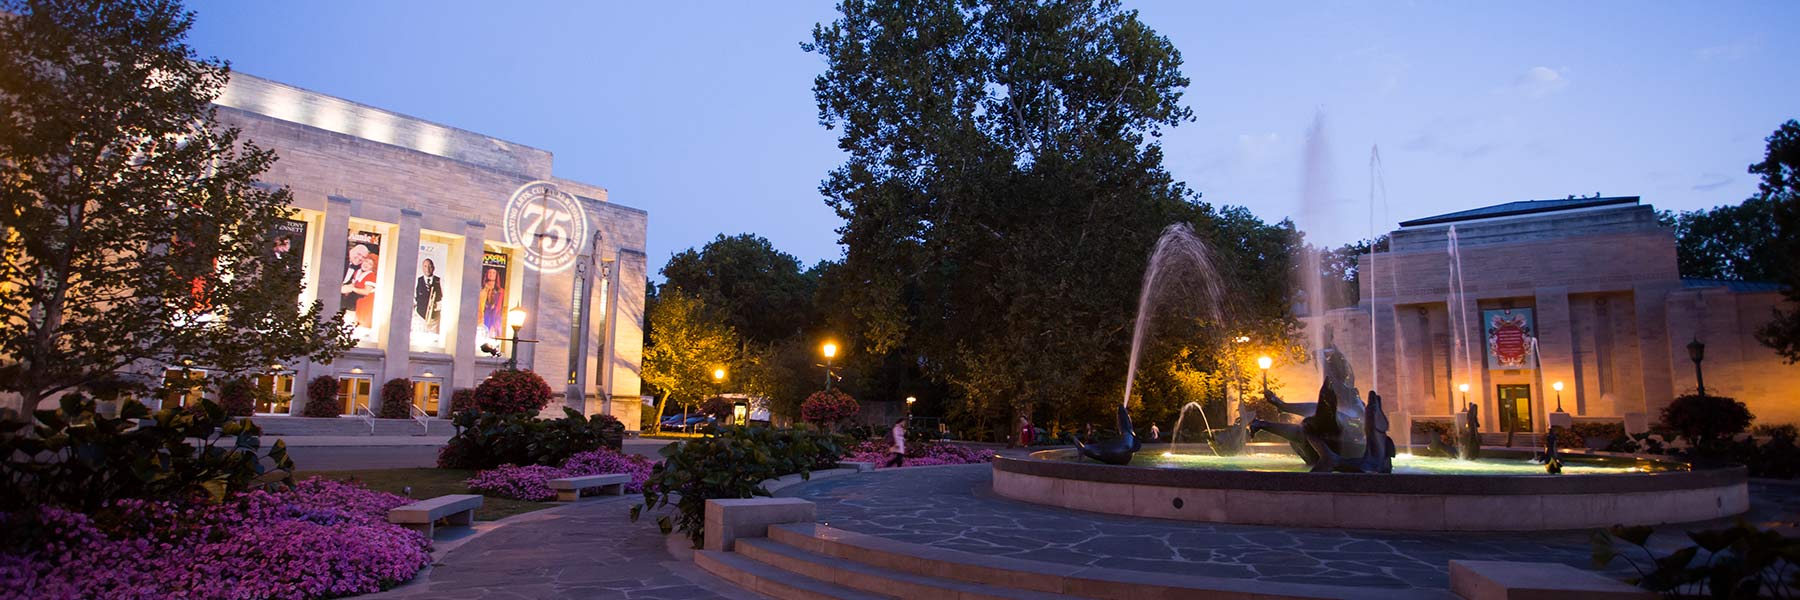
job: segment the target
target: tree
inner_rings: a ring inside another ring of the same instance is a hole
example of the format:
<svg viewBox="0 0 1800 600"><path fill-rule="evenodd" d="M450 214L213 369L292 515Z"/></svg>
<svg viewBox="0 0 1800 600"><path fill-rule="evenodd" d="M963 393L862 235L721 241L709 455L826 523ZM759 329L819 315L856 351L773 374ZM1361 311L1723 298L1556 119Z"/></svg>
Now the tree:
<svg viewBox="0 0 1800 600"><path fill-rule="evenodd" d="M0 323L0 391L19 392L28 411L47 397L127 371L159 373L162 366L190 363L221 371L228 378L302 356L326 362L352 344L340 317L324 318L319 302L302 310L296 301L302 285L297 255L276 259L270 251L271 232L288 213L289 192L256 182L277 157L218 122L211 103L229 79L228 66L215 60L198 60L183 40L194 19L173 0L0 0L0 71Z"/></svg>
<svg viewBox="0 0 1800 600"><path fill-rule="evenodd" d="M662 270L667 286L679 288L701 299L724 315L727 322L748 341L767 344L784 340L800 333L812 322L813 298L817 285L817 276L800 268L800 262L792 255L776 250L767 239L749 233L728 237L721 234L698 251L691 248L674 255Z"/></svg>
<svg viewBox="0 0 1800 600"><path fill-rule="evenodd" d="M1800 216L1800 122L1790 119L1767 138L1767 150L1764 160L1749 167L1749 173L1762 175L1758 199L1772 203L1772 220L1777 231L1770 244L1776 257L1786 257L1778 263L1781 267L1772 278L1784 285L1783 294L1789 305L1789 310L1777 309L1771 321L1758 330L1757 337L1760 342L1776 350L1790 363L1800 362L1800 258Z"/></svg>
<svg viewBox="0 0 1800 600"><path fill-rule="evenodd" d="M1774 216L1776 203L1766 198L1753 197L1740 204L1686 212L1660 211L1659 221L1675 230L1679 271L1683 277L1707 279L1751 281L1775 281L1791 259L1776 242L1778 230Z"/></svg>
<svg viewBox="0 0 1800 600"><path fill-rule="evenodd" d="M1159 231L1173 222L1192 222L1204 238L1224 238L1217 213L1165 171L1157 135L1193 116L1180 102L1188 81L1180 71L1181 57L1172 44L1112 0L1044 3L1024 0L879 2L844 0L838 21L817 26L805 50L820 54L828 65L813 86L823 126L840 129L839 145L849 156L820 186L828 201L845 220L840 240L848 249L843 263L824 274L820 295L829 322L841 322L860 359L922 373L951 385L962 400L948 405L950 416L978 426L1010 422L1019 413L1044 411L1063 418L1089 418L1117 399L1146 258Z"/></svg>
<svg viewBox="0 0 1800 600"><path fill-rule="evenodd" d="M696 403L703 399L714 386L713 370L737 362L741 343L736 332L723 322L723 317L699 299L678 288L665 288L659 291L655 304L647 311L651 334L643 356L643 380L663 392L658 401L654 427L658 431L669 400L675 398L684 403Z"/></svg>

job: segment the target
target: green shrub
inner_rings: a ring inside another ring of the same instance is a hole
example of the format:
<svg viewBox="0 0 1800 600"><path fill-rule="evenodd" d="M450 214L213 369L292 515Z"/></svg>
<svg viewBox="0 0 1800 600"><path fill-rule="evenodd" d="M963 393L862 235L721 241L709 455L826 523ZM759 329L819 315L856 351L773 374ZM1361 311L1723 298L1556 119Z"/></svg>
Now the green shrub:
<svg viewBox="0 0 1800 600"><path fill-rule="evenodd" d="M801 404L802 421L821 426L834 425L855 417L861 408L858 402L848 394L840 390L831 390L812 393Z"/></svg>
<svg viewBox="0 0 1800 600"><path fill-rule="evenodd" d="M1604 568L1617 559L1624 559L1639 575L1628 582L1669 597L1690 598L1706 597L1726 598L1791 597L1798 582L1790 576L1800 564L1800 538L1788 538L1775 531L1762 531L1741 519L1733 526L1725 529L1687 532L1687 537L1697 543L1659 558L1646 545L1654 530L1647 526L1627 527L1616 525L1607 530L1595 532L1591 537L1592 563L1596 569ZM1637 551L1619 547L1618 540L1626 542Z"/></svg>
<svg viewBox="0 0 1800 600"><path fill-rule="evenodd" d="M474 388L459 388L454 390L451 396L451 403L450 408L451 414L457 414L475 408L474 396Z"/></svg>
<svg viewBox="0 0 1800 600"><path fill-rule="evenodd" d="M514 413L525 413L534 414L540 411L548 404L553 392L544 379L530 369L508 369L495 371L475 388L474 399L476 408L484 412L501 414Z"/></svg>
<svg viewBox="0 0 1800 600"><path fill-rule="evenodd" d="M1716 454L1734 436L1747 430L1754 417L1744 404L1731 398L1706 395L1691 394L1676 398L1662 412L1662 422L1676 434L1687 440L1696 453L1703 455Z"/></svg>
<svg viewBox="0 0 1800 600"><path fill-rule="evenodd" d="M665 460L656 465L644 487L644 503L631 508L631 518L636 521L643 512L674 505L676 514L660 516L656 521L664 534L678 530L687 534L696 549L702 546L705 501L709 499L747 498L771 495L761 484L765 480L796 473L807 479L813 470L835 466L844 449L832 434L805 429L781 430L758 426L748 427L722 427L707 437L671 444L660 451Z"/></svg>
<svg viewBox="0 0 1800 600"><path fill-rule="evenodd" d="M438 463L441 468L489 469L508 464L559 466L571 455L604 447L620 452L625 428L614 416L599 414L587 417L565 406L563 418L543 420L526 413L495 414L475 409L457 413L452 420L457 432L440 452Z"/></svg>
<svg viewBox="0 0 1800 600"><path fill-rule="evenodd" d="M249 380L242 378L234 378L226 381L219 386L219 403L227 416L250 416L254 413L256 397L255 387Z"/></svg>
<svg viewBox="0 0 1800 600"><path fill-rule="evenodd" d="M76 393L63 396L58 409L36 411L37 425L15 422L0 423L0 460L0 512L54 504L91 512L117 499L183 500L202 495L216 500L251 487L267 474L282 475L266 481L286 481L294 466L279 440L266 454L260 454L260 428L247 419L231 420L219 404L204 399L196 407L163 409L153 413L136 400L125 400L116 418L97 414L94 402ZM189 442L190 438L200 440L199 447Z"/></svg>
<svg viewBox="0 0 1800 600"><path fill-rule="evenodd" d="M390 419L403 419L411 417L412 395L412 384L408 378L396 378L384 383L381 392L381 404L379 418Z"/></svg>
<svg viewBox="0 0 1800 600"><path fill-rule="evenodd" d="M307 388L307 397L302 414L307 417L335 417L341 415L342 405L339 396L339 383L335 377L327 375L322 375L312 379Z"/></svg>
<svg viewBox="0 0 1800 600"><path fill-rule="evenodd" d="M1793 425L1761 428L1761 434L1769 439L1760 442L1754 437L1730 443L1727 447L1725 458L1746 466L1750 476L1783 479L1792 479L1800 475L1800 446L1797 442L1798 435Z"/></svg>

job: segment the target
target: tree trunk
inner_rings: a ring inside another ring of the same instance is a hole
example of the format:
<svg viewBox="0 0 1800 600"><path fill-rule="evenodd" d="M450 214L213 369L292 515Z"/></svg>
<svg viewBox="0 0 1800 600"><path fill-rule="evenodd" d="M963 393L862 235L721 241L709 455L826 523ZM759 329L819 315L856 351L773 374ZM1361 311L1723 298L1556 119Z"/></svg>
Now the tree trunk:
<svg viewBox="0 0 1800 600"><path fill-rule="evenodd" d="M665 392L662 398L658 400L656 416L653 418L652 431L653 435L662 433L662 419L671 393Z"/></svg>

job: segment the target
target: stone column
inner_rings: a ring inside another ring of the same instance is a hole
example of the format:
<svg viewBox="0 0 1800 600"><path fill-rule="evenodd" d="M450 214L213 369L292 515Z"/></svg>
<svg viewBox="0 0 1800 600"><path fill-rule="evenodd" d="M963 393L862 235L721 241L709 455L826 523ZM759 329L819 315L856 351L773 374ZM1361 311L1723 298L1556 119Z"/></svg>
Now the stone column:
<svg viewBox="0 0 1800 600"><path fill-rule="evenodd" d="M379 390L389 379L409 377L411 319L413 315L413 296L417 267L422 212L404 207L399 220L398 236L391 252L394 256L386 259L392 263L392 280L385 286L391 296L386 335L382 377L374 383L376 390L371 401L372 410L379 412L381 401Z"/></svg>
<svg viewBox="0 0 1800 600"><path fill-rule="evenodd" d="M474 374L474 363L479 354L477 335L480 323L479 297L482 279L482 260L486 231L486 225L479 221L467 221L463 229L463 246L462 273L460 289L446 292L456 294L460 297L459 314L455 315L456 323L454 339L447 341L447 349L452 357L452 374L449 382L451 395L456 389L471 388L475 385Z"/></svg>
<svg viewBox="0 0 1800 600"><path fill-rule="evenodd" d="M1666 317L1666 295L1668 286L1656 285L1638 285L1632 290L1635 312L1637 341L1643 385L1643 406L1633 406L1628 412L1642 412L1648 415L1657 415L1674 397L1671 371L1678 366L1670 349L1674 347L1669 338ZM1687 362L1684 352L1680 362Z"/></svg>

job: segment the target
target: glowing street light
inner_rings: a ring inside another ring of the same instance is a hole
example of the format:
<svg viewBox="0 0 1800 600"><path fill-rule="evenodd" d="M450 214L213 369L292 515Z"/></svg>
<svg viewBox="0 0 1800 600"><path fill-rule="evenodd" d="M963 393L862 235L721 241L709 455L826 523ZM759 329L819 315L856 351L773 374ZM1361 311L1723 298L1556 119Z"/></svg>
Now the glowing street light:
<svg viewBox="0 0 1800 600"><path fill-rule="evenodd" d="M517 364L517 354L519 343L526 340L520 339L519 332L524 325L527 318L527 312L522 308L515 306L508 311L507 316L507 322L511 331L511 339L506 341L512 342L512 347L510 361L515 368Z"/></svg>
<svg viewBox="0 0 1800 600"><path fill-rule="evenodd" d="M1269 389L1268 387L1267 372L1272 365L1273 361L1271 357L1265 355L1258 358L1257 361L1259 368L1262 372L1263 386L1265 393Z"/></svg>
<svg viewBox="0 0 1800 600"><path fill-rule="evenodd" d="M822 353L826 360L824 366L825 370L824 391L830 391L832 377L832 359L836 356L838 348L836 344L832 342L827 342L822 345L821 349Z"/></svg>
<svg viewBox="0 0 1800 600"><path fill-rule="evenodd" d="M1560 380L1552 383L1553 390L1557 392L1557 413L1565 412L1561 404L1560 395L1564 388L1564 383Z"/></svg>
<svg viewBox="0 0 1800 600"><path fill-rule="evenodd" d="M716 368L712 373L715 383L722 382L726 375L726 371L722 368Z"/></svg>
<svg viewBox="0 0 1800 600"><path fill-rule="evenodd" d="M907 415L910 416L911 406L917 401L917 397L909 396L905 399Z"/></svg>

